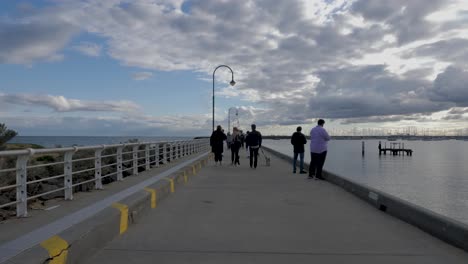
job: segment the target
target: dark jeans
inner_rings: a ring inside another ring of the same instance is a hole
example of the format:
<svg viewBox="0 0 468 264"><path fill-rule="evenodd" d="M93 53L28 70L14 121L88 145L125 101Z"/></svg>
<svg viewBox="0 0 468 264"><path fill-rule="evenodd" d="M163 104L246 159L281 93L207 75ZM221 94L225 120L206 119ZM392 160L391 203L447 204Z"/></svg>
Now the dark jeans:
<svg viewBox="0 0 468 264"><path fill-rule="evenodd" d="M300 171L304 171L304 152L301 153L295 152L294 153L293 169L294 173L296 170L296 166L298 155L300 159Z"/></svg>
<svg viewBox="0 0 468 264"><path fill-rule="evenodd" d="M322 169L326 158L327 152L328 151L325 151L321 153L315 153L311 152L311 159L309 171L309 176L314 176L314 175L318 178L322 178Z"/></svg>
<svg viewBox="0 0 468 264"><path fill-rule="evenodd" d="M213 158L215 158L215 162L216 162L220 161L221 163L222 159L222 152L214 152L215 157Z"/></svg>
<svg viewBox="0 0 468 264"><path fill-rule="evenodd" d="M231 149L231 162L234 164L239 164L240 166L239 157L239 151L240 147L234 146L232 146Z"/></svg>
<svg viewBox="0 0 468 264"><path fill-rule="evenodd" d="M250 152L250 167L254 167L255 168L257 167L257 163L259 148L250 148L252 147L249 148Z"/></svg>

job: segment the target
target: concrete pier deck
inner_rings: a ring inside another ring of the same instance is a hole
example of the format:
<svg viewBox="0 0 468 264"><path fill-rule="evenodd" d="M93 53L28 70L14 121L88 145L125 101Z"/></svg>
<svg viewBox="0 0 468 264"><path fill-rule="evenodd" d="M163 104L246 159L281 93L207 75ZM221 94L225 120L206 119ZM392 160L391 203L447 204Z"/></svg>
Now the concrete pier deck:
<svg viewBox="0 0 468 264"><path fill-rule="evenodd" d="M215 167L213 162L192 179L186 186L178 189L174 195L163 201L153 210L91 258L87 263L280 263L442 263L468 263L468 254L398 219L385 214L340 188L324 181L307 180L307 175L292 173L292 165L272 155L270 168L262 161L256 170L249 168L245 150L241 150L241 167L230 167L227 162L221 167ZM230 153L225 152L225 159L230 158Z"/></svg>

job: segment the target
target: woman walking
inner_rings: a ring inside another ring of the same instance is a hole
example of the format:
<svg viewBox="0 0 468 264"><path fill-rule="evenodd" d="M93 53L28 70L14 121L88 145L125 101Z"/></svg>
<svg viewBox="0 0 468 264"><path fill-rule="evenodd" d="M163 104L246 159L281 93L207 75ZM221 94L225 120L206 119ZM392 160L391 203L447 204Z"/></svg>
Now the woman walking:
<svg viewBox="0 0 468 264"><path fill-rule="evenodd" d="M239 158L239 150L241 146L241 136L237 127L234 127L233 129L231 145L231 165L236 165L234 166L240 165Z"/></svg>

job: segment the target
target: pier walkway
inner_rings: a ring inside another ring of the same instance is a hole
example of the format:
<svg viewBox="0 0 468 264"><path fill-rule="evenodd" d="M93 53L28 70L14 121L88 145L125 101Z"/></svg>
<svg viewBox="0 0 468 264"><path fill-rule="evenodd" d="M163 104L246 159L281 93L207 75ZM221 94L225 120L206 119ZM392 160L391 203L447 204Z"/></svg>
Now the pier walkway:
<svg viewBox="0 0 468 264"><path fill-rule="evenodd" d="M353 195L336 186L325 181L306 180L306 175L293 173L289 163L274 156L271 157L271 167L266 167L263 161L256 170L249 168L245 153L241 150L241 167L226 166L230 154L225 152L225 164L221 167L215 167L212 161L184 186L176 190L175 194L164 200L156 208L143 217L125 233L114 240L87 261L87 263L115 264L122 263L313 263L457 263L468 263L468 254L402 221L376 209Z"/></svg>

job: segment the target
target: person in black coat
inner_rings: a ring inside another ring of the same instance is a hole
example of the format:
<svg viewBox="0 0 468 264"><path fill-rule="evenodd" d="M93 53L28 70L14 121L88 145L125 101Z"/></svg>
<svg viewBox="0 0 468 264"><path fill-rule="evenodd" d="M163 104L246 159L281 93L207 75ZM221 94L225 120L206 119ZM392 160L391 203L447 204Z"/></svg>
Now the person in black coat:
<svg viewBox="0 0 468 264"><path fill-rule="evenodd" d="M307 173L304 169L304 153L305 151L304 146L307 142L305 135L301 133L302 128L300 125L293 134L291 138L291 143L293 146L294 155L293 160L293 173L296 173L296 166L297 158L299 155L300 159L300 173L303 174Z"/></svg>
<svg viewBox="0 0 468 264"><path fill-rule="evenodd" d="M210 138L210 145L215 156L215 161L217 166L219 160L219 164L222 165L222 157L224 141L227 139L226 133L225 135L220 125L218 125L217 128L212 134Z"/></svg>
<svg viewBox="0 0 468 264"><path fill-rule="evenodd" d="M261 146L262 141L262 137L261 133L256 130L256 126L257 125L253 124L251 125L252 131L247 135L246 140L246 146L249 148L250 152L250 156L249 154L250 160L250 167L252 168L256 168L257 166L258 153Z"/></svg>

